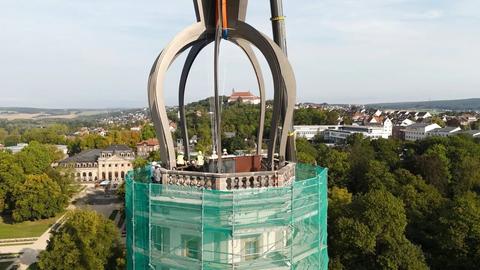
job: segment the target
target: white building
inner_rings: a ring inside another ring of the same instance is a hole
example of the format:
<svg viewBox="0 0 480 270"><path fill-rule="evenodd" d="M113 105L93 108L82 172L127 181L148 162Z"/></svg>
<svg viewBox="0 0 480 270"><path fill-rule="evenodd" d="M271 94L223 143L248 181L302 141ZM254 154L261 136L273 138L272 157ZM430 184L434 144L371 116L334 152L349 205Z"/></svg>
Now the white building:
<svg viewBox="0 0 480 270"><path fill-rule="evenodd" d="M86 150L74 156L68 158L60 162L60 166L71 168L74 170L75 180L85 182L90 182L108 180L113 182L113 184L119 184L125 179L126 173L132 169L132 163L135 157L134 151L125 145L113 145L103 149L96 149Z"/></svg>
<svg viewBox="0 0 480 270"><path fill-rule="evenodd" d="M249 91L237 92L233 90L232 94L231 95L228 100L229 103L233 102L237 102L237 101L248 104L252 104L255 105L260 104L261 100L260 97L257 96L253 94Z"/></svg>
<svg viewBox="0 0 480 270"><path fill-rule="evenodd" d="M444 127L446 128L441 128L435 129L429 132L428 135L431 136L436 136L447 137L449 136L459 134L457 133L461 131L461 128L459 127Z"/></svg>
<svg viewBox="0 0 480 270"><path fill-rule="evenodd" d="M5 147L5 149L10 151L14 154L18 153L23 150L23 148L27 147L29 145L26 143L18 143L17 145L13 146Z"/></svg>
<svg viewBox="0 0 480 270"><path fill-rule="evenodd" d="M416 122L413 121L409 119L405 119L401 121L399 125L403 127L409 126L416 123Z"/></svg>
<svg viewBox="0 0 480 270"><path fill-rule="evenodd" d="M297 137L305 138L308 140L312 140L317 134L321 134L325 131L329 129L337 129L341 126L335 125L297 125L293 127Z"/></svg>
<svg viewBox="0 0 480 270"><path fill-rule="evenodd" d="M376 139L382 138L387 139L392 136L393 129L393 125L392 121L387 117L382 124L376 125L368 125L364 126L352 125L347 125L339 126L335 129L328 129L324 131L324 139L331 142L336 143L341 143L345 142L348 137L354 134L362 134L365 138Z"/></svg>
<svg viewBox="0 0 480 270"><path fill-rule="evenodd" d="M405 140L410 141L414 141L423 139L427 137L429 132L430 132L436 129L440 129L441 128L438 124L416 123L409 126L405 127L404 132L405 136Z"/></svg>

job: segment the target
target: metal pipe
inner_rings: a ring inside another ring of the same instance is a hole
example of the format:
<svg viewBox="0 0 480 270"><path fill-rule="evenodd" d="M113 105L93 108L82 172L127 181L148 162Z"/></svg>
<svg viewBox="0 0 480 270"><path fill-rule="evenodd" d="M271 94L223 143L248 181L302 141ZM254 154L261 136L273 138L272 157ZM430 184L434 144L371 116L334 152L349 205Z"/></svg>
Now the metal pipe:
<svg viewBox="0 0 480 270"><path fill-rule="evenodd" d="M283 4L282 0L270 0L271 12L271 17L273 38L275 42L282 50L288 57L287 48L286 36L285 17L283 11ZM286 157L284 158L288 161L296 162L296 153L295 136L289 136L287 144ZM285 110L288 97L286 97L287 93L284 86L282 88L284 89L281 94L282 106L281 118L284 119L286 116L286 112ZM283 127L291 130L290 134L294 134L293 132L293 122L292 125L288 127Z"/></svg>

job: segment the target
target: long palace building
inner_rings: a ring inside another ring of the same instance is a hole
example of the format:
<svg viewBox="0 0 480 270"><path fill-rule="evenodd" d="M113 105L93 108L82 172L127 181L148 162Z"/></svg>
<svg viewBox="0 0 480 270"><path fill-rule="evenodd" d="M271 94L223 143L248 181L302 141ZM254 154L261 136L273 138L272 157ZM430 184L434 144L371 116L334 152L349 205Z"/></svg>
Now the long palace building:
<svg viewBox="0 0 480 270"><path fill-rule="evenodd" d="M128 146L122 145L113 145L103 149L92 149L83 151L78 154L68 158L60 162L58 166L68 167L73 169L75 178L77 181L84 182L93 182L107 180L113 181L115 183L124 182L127 172L132 169L132 163L135 158L135 153Z"/></svg>

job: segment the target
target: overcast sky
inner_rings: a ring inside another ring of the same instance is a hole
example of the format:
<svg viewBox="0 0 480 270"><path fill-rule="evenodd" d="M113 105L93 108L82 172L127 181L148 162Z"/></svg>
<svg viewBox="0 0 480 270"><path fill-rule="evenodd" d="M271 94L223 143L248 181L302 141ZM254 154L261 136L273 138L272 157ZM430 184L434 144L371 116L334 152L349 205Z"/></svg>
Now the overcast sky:
<svg viewBox="0 0 480 270"><path fill-rule="evenodd" d="M480 0L284 0L287 28L289 57L296 73L299 101L338 103L362 103L392 101L408 101L480 97ZM152 63L161 50L175 34L194 22L192 0L135 0L0 0L0 106L20 106L61 108L70 107L95 108L118 107L142 107L147 105L147 79ZM233 88L258 93L251 67L238 49L224 41L222 49L222 70L221 75L223 94L230 94ZM212 47L207 47L194 66L187 88L188 101L212 95ZM247 21L270 36L269 5L267 0L251 0ZM177 82L183 58L179 58L168 75L166 99L168 104L176 104ZM268 89L271 96L271 81Z"/></svg>

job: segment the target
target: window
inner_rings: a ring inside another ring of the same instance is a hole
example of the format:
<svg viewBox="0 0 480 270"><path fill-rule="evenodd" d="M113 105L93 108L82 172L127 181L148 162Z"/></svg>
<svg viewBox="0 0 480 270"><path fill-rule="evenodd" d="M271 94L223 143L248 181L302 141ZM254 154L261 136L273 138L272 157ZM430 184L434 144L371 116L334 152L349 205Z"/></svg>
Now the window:
<svg viewBox="0 0 480 270"><path fill-rule="evenodd" d="M191 258L200 260L201 259L200 246L201 242L200 237L186 235L182 235L183 256Z"/></svg>
<svg viewBox="0 0 480 270"><path fill-rule="evenodd" d="M259 241L258 237L252 237L254 238L250 238L242 240L243 242L243 252L244 260L247 261L254 260L258 258L259 248Z"/></svg>
<svg viewBox="0 0 480 270"><path fill-rule="evenodd" d="M169 253L170 231L168 228L153 225L152 230L152 236L154 248L163 253Z"/></svg>

